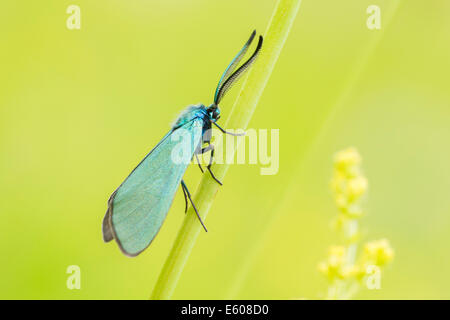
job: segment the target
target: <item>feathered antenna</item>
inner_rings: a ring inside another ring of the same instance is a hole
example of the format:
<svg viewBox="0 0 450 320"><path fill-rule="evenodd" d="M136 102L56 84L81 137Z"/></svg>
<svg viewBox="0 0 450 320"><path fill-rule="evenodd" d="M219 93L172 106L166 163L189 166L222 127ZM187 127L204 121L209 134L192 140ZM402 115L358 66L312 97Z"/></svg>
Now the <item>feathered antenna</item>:
<svg viewBox="0 0 450 320"><path fill-rule="evenodd" d="M214 100L214 104L218 105L225 94L231 87L242 75L249 68L256 58L262 46L263 41L263 37L259 35L259 40L255 51L249 59L244 63L235 71L234 71L236 67L240 62L244 56L252 42L256 34L256 30L254 30L249 38L243 47L234 58L229 65L221 77L215 92Z"/></svg>

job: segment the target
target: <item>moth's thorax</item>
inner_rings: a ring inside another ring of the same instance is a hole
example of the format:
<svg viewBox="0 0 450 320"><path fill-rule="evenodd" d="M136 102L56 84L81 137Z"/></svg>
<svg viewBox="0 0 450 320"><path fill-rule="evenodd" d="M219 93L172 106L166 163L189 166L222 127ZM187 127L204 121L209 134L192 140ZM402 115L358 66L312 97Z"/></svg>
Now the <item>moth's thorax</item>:
<svg viewBox="0 0 450 320"><path fill-rule="evenodd" d="M197 105L193 105L189 106L184 110L181 113L175 121L173 125L172 124L172 128L176 128L181 126L190 121L196 118L201 118L205 120L209 120L209 117L206 108L203 104L199 104Z"/></svg>

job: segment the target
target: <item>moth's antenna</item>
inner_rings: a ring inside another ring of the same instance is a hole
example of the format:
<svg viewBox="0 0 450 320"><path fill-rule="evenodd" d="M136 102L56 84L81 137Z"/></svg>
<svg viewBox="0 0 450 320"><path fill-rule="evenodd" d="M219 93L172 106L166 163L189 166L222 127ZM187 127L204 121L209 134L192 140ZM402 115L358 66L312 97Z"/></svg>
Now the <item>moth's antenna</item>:
<svg viewBox="0 0 450 320"><path fill-rule="evenodd" d="M218 95L220 88L234 70L236 67L240 62L244 56L252 42L256 34L256 30L254 30L251 35L250 37L244 45L243 47L233 59L224 72L221 77L217 86L214 97L214 101L217 101Z"/></svg>
<svg viewBox="0 0 450 320"><path fill-rule="evenodd" d="M234 73L230 75L228 79L225 80L218 90L215 97L214 104L218 105L225 94L231 87L242 75L252 64L255 60L262 46L263 41L263 37L259 35L259 38L257 46L254 53L252 55L248 60L237 69Z"/></svg>

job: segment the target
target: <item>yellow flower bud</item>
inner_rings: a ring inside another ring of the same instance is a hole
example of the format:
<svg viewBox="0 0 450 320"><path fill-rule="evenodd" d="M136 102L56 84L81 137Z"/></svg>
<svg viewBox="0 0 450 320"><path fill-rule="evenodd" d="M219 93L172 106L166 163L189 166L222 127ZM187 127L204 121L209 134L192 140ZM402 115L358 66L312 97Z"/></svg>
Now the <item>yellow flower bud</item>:
<svg viewBox="0 0 450 320"><path fill-rule="evenodd" d="M346 277L348 272L345 267L346 257L346 248L343 246L330 246L327 261L321 262L318 266L318 270L326 276L331 280L337 278L342 279Z"/></svg>
<svg viewBox="0 0 450 320"><path fill-rule="evenodd" d="M348 148L335 154L335 170L330 185L334 195L336 205L341 213L348 217L355 219L360 217L363 213L358 200L364 195L368 188L368 181L362 174L360 169L361 157L355 148Z"/></svg>
<svg viewBox="0 0 450 320"><path fill-rule="evenodd" d="M334 158L334 161L336 169L342 172L347 172L352 171L352 167L358 166L361 162L361 157L355 147L350 147L344 150L337 152Z"/></svg>
<svg viewBox="0 0 450 320"><path fill-rule="evenodd" d="M360 175L348 181L348 189L347 189L349 197L354 199L359 197L365 193L368 187L368 183L366 178L364 176Z"/></svg>
<svg viewBox="0 0 450 320"><path fill-rule="evenodd" d="M393 260L394 255L394 251L390 245L388 239L379 239L381 240L372 241L366 244L364 248L365 259L368 263L372 263L376 265L381 267Z"/></svg>

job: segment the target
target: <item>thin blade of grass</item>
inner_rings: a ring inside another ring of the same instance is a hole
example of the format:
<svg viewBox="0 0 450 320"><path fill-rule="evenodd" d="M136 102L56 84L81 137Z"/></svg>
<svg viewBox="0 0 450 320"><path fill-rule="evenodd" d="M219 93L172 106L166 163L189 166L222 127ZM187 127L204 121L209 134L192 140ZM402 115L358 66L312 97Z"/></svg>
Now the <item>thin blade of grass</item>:
<svg viewBox="0 0 450 320"><path fill-rule="evenodd" d="M279 0L268 26L264 38L264 43L260 55L250 70L225 124L225 128L245 129L248 125L281 51L300 7L301 0ZM192 207L190 207L175 240L174 244L155 285L151 299L170 299L173 293L199 233L202 228ZM209 174L205 174L194 197L194 201L203 221L205 220L219 187ZM223 164L214 166L214 173L219 180L223 181L229 165Z"/></svg>

